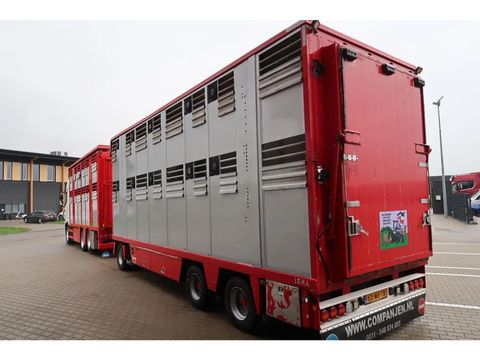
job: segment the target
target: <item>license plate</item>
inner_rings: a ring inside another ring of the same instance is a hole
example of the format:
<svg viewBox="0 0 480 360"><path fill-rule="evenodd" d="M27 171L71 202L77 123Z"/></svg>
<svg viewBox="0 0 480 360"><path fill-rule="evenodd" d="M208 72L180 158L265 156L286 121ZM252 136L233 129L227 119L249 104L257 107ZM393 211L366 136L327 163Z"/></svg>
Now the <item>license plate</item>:
<svg viewBox="0 0 480 360"><path fill-rule="evenodd" d="M366 303L372 303L378 301L387 297L388 293L388 289L383 289L367 295L366 298Z"/></svg>

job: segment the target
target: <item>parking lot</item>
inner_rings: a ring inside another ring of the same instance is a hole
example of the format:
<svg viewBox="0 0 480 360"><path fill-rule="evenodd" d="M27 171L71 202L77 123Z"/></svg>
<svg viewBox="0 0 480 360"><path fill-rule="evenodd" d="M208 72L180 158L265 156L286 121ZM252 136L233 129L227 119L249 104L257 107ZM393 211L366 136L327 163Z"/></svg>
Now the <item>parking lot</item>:
<svg viewBox="0 0 480 360"><path fill-rule="evenodd" d="M207 312L196 311L186 299L182 286L154 274L138 269L128 272L122 272L117 269L115 259L81 252L78 245L67 246L63 239L63 226L56 224L28 224L32 231L26 233L0 236L0 260L2 264L0 275L0 304L2 311L0 318L0 339L289 339L312 339L313 335L284 325L272 324L269 334L249 335L236 330L230 323L220 306ZM480 234L480 225L468 225L440 216L433 216L434 255L427 270L428 293L426 315L389 335L386 339L480 339ZM1 226L23 226L22 222L4 221Z"/></svg>

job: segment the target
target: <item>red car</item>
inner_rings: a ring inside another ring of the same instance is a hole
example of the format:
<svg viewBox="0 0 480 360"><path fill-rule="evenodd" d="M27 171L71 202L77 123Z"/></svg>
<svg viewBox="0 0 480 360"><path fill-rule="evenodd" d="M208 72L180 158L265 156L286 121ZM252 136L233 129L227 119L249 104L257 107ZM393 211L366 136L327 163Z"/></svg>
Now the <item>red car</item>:
<svg viewBox="0 0 480 360"><path fill-rule="evenodd" d="M478 192L480 189L480 172L473 173L465 174L453 176L451 178L453 192L460 192L465 193L471 196Z"/></svg>

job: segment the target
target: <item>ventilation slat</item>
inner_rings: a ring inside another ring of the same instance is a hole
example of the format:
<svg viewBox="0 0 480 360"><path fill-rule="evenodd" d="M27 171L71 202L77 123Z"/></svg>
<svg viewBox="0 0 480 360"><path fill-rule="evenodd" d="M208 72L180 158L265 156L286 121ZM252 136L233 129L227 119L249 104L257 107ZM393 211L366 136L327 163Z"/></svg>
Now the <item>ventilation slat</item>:
<svg viewBox="0 0 480 360"><path fill-rule="evenodd" d="M183 121L182 102L180 102L166 110L166 138L168 139L173 137L183 132Z"/></svg>
<svg viewBox="0 0 480 360"><path fill-rule="evenodd" d="M192 127L196 127L206 123L206 114L205 93L205 89L201 89L192 95Z"/></svg>
<svg viewBox="0 0 480 360"><path fill-rule="evenodd" d="M258 85L260 98L264 98L288 88L302 81L301 48L302 44L300 31L298 32L259 55L259 81Z"/></svg>
<svg viewBox="0 0 480 360"><path fill-rule="evenodd" d="M114 139L116 140L112 140L111 145L111 160L112 162L116 162L117 160L117 153L119 149L119 139Z"/></svg>
<svg viewBox="0 0 480 360"><path fill-rule="evenodd" d="M184 165L178 165L167 168L166 181L167 185L166 186L166 198L178 198L184 196Z"/></svg>
<svg viewBox="0 0 480 360"><path fill-rule="evenodd" d="M161 114L159 114L150 120L149 130L152 134L152 144L156 144L161 142Z"/></svg>
<svg viewBox="0 0 480 360"><path fill-rule="evenodd" d="M235 111L235 101L234 78L234 73L233 71L219 79L218 84L218 116L223 116L232 112Z"/></svg>
<svg viewBox="0 0 480 360"><path fill-rule="evenodd" d="M305 134L299 135L262 144L262 188L264 191L285 190L301 188L305 188L307 184L306 169Z"/></svg>
<svg viewBox="0 0 480 360"><path fill-rule="evenodd" d="M147 148L147 126L146 122L135 129L135 138L136 138L135 142L135 146L136 152L143 150Z"/></svg>

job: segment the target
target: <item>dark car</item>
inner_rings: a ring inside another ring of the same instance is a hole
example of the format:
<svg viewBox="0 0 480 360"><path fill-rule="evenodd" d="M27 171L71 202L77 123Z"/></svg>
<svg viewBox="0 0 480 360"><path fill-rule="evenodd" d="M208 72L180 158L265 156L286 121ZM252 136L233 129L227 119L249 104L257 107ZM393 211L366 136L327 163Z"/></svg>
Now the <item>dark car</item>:
<svg viewBox="0 0 480 360"><path fill-rule="evenodd" d="M56 220L56 216L55 212L51 211L46 211L40 210L42 211L36 211L24 217L24 222L27 223L32 222L37 223L41 223L49 221L54 221Z"/></svg>

